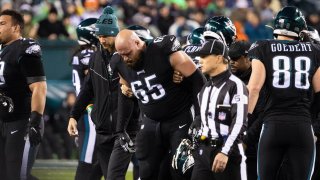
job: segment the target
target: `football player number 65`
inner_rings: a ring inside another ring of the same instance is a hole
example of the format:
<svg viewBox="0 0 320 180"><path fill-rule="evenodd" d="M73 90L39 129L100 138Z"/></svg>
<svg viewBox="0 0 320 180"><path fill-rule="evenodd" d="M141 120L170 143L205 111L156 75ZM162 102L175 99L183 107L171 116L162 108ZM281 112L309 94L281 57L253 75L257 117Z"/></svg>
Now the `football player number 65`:
<svg viewBox="0 0 320 180"><path fill-rule="evenodd" d="M294 66L293 68L289 57L285 56L277 56L273 58L273 71L274 69L273 78L273 86L277 88L288 88L291 84L291 80L294 80L294 87L298 88L299 89L308 89L310 86L309 79L309 71L311 67L311 63L310 58L303 56L296 57L293 62L294 62ZM294 75L293 75L292 71L294 68ZM292 74L295 78L291 78Z"/></svg>
<svg viewBox="0 0 320 180"><path fill-rule="evenodd" d="M0 85L4 84L5 82L4 76L2 75L4 75L4 71L5 63L6 62L2 61L0 63Z"/></svg>
<svg viewBox="0 0 320 180"><path fill-rule="evenodd" d="M144 102L144 104L149 102L152 97L153 100L157 100L161 98L166 94L164 89L162 85L160 84L152 84L152 82L150 82L156 78L156 76L154 73L153 75L146 77L145 76L144 82L141 81L136 81L131 83L132 90L136 97L140 99L143 104ZM145 83L145 84L147 88L147 92L141 87L145 86L142 84ZM151 97L150 96L151 94Z"/></svg>

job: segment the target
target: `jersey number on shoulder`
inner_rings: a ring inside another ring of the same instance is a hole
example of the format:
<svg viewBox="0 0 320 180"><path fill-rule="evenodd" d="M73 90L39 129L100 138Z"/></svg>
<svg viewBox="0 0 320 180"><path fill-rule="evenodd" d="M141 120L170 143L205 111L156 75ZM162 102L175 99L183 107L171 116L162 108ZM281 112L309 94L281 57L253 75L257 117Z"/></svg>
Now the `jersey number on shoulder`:
<svg viewBox="0 0 320 180"><path fill-rule="evenodd" d="M80 78L78 72L75 70L73 70L72 73L72 81L74 86L76 90L76 94L78 95L80 91L81 85Z"/></svg>
<svg viewBox="0 0 320 180"><path fill-rule="evenodd" d="M5 63L6 62L2 61L0 63L0 85L5 84L5 80L3 74L4 76L4 71Z"/></svg>
<svg viewBox="0 0 320 180"><path fill-rule="evenodd" d="M149 102L151 97L153 100L157 100L161 98L166 94L164 89L162 85L160 84L153 84L152 81L153 80L157 77L156 76L154 73L153 75L146 77L145 76L144 82L143 81L136 81L131 83L132 90L134 94L137 98L141 100L141 102L145 104ZM147 91L142 88L144 85L143 83L145 83L146 87L147 87Z"/></svg>
<svg viewBox="0 0 320 180"><path fill-rule="evenodd" d="M310 58L303 56L296 57L293 61L291 61L289 57L285 56L277 56L273 58L273 86L277 88L287 88L292 84L291 80L294 80L294 85L296 88L303 89L307 89L310 87L309 78L308 80L309 75L309 71L311 67L311 62ZM294 63L294 67L293 68L292 66L291 62L295 62ZM292 70L294 68L294 75ZM294 76L293 78L290 76Z"/></svg>

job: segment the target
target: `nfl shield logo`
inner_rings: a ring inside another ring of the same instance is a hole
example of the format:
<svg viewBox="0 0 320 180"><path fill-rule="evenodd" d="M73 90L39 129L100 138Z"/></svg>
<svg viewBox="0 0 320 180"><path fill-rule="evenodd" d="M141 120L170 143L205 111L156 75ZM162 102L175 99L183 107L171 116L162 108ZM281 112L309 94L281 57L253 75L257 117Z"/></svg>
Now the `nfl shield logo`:
<svg viewBox="0 0 320 180"><path fill-rule="evenodd" d="M218 117L218 119L222 121L226 119L226 113L224 112L219 112Z"/></svg>

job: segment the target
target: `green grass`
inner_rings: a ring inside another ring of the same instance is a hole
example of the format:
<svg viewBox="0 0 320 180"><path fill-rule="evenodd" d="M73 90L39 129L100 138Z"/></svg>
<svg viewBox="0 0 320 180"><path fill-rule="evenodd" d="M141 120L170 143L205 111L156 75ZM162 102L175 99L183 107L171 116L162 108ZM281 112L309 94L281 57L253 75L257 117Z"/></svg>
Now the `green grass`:
<svg viewBox="0 0 320 180"><path fill-rule="evenodd" d="M47 168L36 168L32 170L32 175L36 177L40 180L73 180L75 175L75 169L71 168L66 168L62 169L52 168L51 169ZM133 179L132 175L133 176L131 171L128 171L126 175L126 180L131 180Z"/></svg>

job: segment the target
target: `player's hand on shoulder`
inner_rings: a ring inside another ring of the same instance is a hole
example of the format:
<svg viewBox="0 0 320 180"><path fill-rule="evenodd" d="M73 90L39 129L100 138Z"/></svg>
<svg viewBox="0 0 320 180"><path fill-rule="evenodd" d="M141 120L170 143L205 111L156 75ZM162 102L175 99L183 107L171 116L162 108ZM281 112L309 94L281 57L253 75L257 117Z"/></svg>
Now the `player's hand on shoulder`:
<svg viewBox="0 0 320 180"><path fill-rule="evenodd" d="M69 121L68 125L68 129L67 129L70 136L78 136L77 123L76 119L72 118L70 118Z"/></svg>
<svg viewBox="0 0 320 180"><path fill-rule="evenodd" d="M184 77L183 76L180 72L175 70L173 74L173 82L178 84L182 82Z"/></svg>
<svg viewBox="0 0 320 180"><path fill-rule="evenodd" d="M133 95L132 89L127 86L123 84L122 83L120 88L121 88L122 95L123 94L128 97L132 97Z"/></svg>

